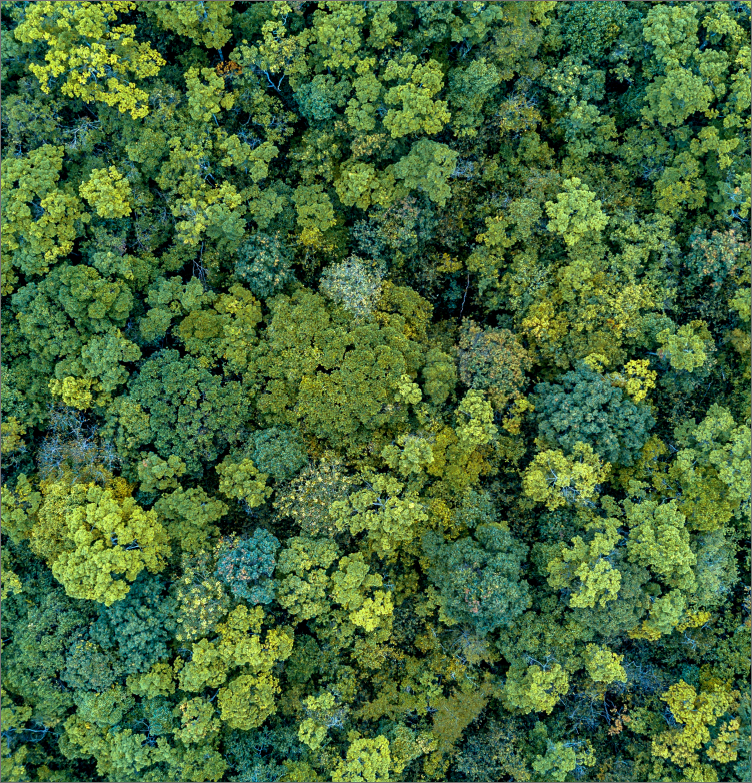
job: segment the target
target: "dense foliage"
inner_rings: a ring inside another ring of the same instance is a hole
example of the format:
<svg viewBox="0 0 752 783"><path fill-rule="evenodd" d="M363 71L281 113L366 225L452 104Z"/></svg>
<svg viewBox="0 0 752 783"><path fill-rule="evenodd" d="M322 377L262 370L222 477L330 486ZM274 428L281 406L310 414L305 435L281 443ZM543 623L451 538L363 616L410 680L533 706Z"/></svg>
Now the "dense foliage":
<svg viewBox="0 0 752 783"><path fill-rule="evenodd" d="M2 779L40 781L742 781L750 779L750 2L292 2L2 2L2 458Z"/></svg>

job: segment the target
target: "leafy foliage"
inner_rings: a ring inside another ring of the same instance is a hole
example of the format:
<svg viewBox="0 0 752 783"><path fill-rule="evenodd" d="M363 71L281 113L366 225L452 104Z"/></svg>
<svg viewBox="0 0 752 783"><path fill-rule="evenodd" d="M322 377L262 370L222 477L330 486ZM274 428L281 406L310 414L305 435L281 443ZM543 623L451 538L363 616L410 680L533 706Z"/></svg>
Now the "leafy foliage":
<svg viewBox="0 0 752 783"><path fill-rule="evenodd" d="M539 435L545 440L559 445L571 454L576 442L589 444L604 461L630 465L646 441L654 420L647 408L636 405L599 373L582 363L576 369L563 375L557 384L540 384L536 386L536 417L539 423Z"/></svg>
<svg viewBox="0 0 752 783"><path fill-rule="evenodd" d="M271 579L275 566L275 554L279 546L279 540L264 530L258 527L252 537L239 540L235 538L223 540L220 544L217 559L217 574L230 588L233 594L253 605L261 603L267 604L273 600L273 583Z"/></svg>
<svg viewBox="0 0 752 783"><path fill-rule="evenodd" d="M271 236L256 232L239 249L234 271L235 275L241 282L245 283L256 296L266 298L284 289L286 285L295 279L290 269L292 260L291 254L279 234Z"/></svg>
<svg viewBox="0 0 752 783"><path fill-rule="evenodd" d="M514 541L508 531L492 524L479 526L475 531L474 538L463 538L449 544L440 543L441 539L429 534L424 539L424 547L433 564L429 570L429 577L440 589L442 612L447 621L471 623L481 636L509 623L530 606L526 582L520 579L520 564L526 549Z"/></svg>
<svg viewBox="0 0 752 783"><path fill-rule="evenodd" d="M750 2L131 2L8 2L0 4L2 47L2 635L2 780L68 781L750 780L750 534Z"/></svg>
<svg viewBox="0 0 752 783"><path fill-rule="evenodd" d="M531 362L526 352L509 330L483 330L471 321L464 321L459 346L460 350L459 373L462 382L470 388L486 390L496 410L504 410L508 402L519 398L521 389L525 383L525 374L531 367Z"/></svg>
<svg viewBox="0 0 752 783"><path fill-rule="evenodd" d="M283 482L289 480L305 465L307 458L305 446L298 432L294 430L273 427L252 433L246 447L247 451L260 471L268 474L278 482Z"/></svg>
<svg viewBox="0 0 752 783"><path fill-rule="evenodd" d="M202 462L215 460L221 444L236 441L237 433L230 430L233 423L240 427L248 415L249 406L239 382L233 380L223 384L221 377L212 374L196 360L191 357L182 357L175 349L166 349L157 353L147 361L131 385L128 395L122 398L118 420L117 441L120 452L127 455L140 446L152 444L163 458L177 456L184 460L189 472L199 472ZM227 418L217 412L224 411Z"/></svg>

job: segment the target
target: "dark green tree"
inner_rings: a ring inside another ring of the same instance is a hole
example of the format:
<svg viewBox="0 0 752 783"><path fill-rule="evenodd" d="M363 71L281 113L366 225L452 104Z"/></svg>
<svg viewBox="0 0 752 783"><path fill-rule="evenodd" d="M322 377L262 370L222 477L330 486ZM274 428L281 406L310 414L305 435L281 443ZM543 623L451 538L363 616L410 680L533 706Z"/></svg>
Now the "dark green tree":
<svg viewBox="0 0 752 783"><path fill-rule="evenodd" d="M252 536L243 538L233 537L223 539L218 547L217 558L217 576L228 585L233 595L253 605L270 603L274 597L274 583L272 578L276 564L275 555L280 546L278 539L262 528L257 528Z"/></svg>
<svg viewBox="0 0 752 783"><path fill-rule="evenodd" d="M239 381L226 381L210 372L192 357L182 357L175 349L165 349L155 354L146 361L130 384L128 394L120 398L116 420L116 443L121 454L132 459L138 449L151 445L164 459L174 455L184 459L188 472L199 474L206 463L215 461L222 448L238 443L243 427L250 418L250 401Z"/></svg>
<svg viewBox="0 0 752 783"><path fill-rule="evenodd" d="M540 437L549 443L558 445L570 454L578 442L589 444L598 455L608 462L629 465L634 461L648 437L655 420L646 406L634 403L623 393L622 389L612 385L607 377L582 362L575 369L566 373L555 383L543 383L535 386L535 411Z"/></svg>
<svg viewBox="0 0 752 783"><path fill-rule="evenodd" d="M245 451L260 471L268 474L278 482L285 482L292 478L306 464L307 458L305 446L300 435L296 429L273 427L255 431L251 434L245 446Z"/></svg>
<svg viewBox="0 0 752 783"><path fill-rule="evenodd" d="M526 547L513 539L509 532L496 523L480 525L474 532L474 537L465 537L451 543L444 543L441 537L430 533L423 537L423 547L431 565L428 571L429 577L439 590L442 614L449 622L470 624L478 634L483 635L508 625L531 605L528 586L521 573L521 564L526 552Z"/></svg>

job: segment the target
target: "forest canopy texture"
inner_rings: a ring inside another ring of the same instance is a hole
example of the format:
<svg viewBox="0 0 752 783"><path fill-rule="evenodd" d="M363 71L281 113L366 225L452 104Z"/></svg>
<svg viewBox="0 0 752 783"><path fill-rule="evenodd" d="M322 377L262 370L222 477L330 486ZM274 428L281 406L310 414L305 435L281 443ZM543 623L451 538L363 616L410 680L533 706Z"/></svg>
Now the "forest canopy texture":
<svg viewBox="0 0 752 783"><path fill-rule="evenodd" d="M750 2L2 2L2 780L21 781L746 781L750 780Z"/></svg>

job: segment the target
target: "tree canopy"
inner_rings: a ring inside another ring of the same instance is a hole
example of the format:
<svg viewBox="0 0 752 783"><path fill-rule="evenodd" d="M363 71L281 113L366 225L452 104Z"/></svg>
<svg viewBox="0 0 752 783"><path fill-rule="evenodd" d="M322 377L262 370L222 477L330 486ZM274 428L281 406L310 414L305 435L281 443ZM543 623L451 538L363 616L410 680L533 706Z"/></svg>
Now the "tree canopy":
<svg viewBox="0 0 752 783"><path fill-rule="evenodd" d="M750 777L750 36L752 8L748 1L272 2L3 2L0 8L2 103L2 684L1 779L17 781L749 781Z"/></svg>

